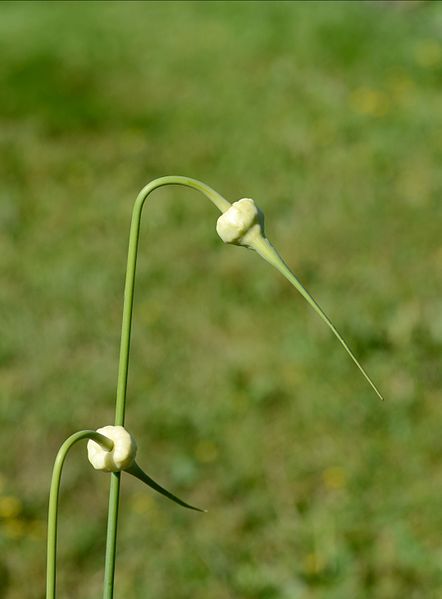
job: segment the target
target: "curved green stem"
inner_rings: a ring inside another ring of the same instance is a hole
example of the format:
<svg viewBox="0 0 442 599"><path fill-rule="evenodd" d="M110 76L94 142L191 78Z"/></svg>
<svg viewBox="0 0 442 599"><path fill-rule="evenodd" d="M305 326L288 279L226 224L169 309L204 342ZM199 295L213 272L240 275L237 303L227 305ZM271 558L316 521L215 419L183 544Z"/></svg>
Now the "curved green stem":
<svg viewBox="0 0 442 599"><path fill-rule="evenodd" d="M114 444L112 440L95 431L89 430L85 430L72 434L62 445L57 454L53 470L51 482L48 515L47 559L47 570L46 599L55 599L56 593L56 560L57 538L58 511L59 495L62 471L64 462L69 451L74 444L83 439L91 439L98 443L108 450L112 450Z"/></svg>
<svg viewBox="0 0 442 599"><path fill-rule="evenodd" d="M130 231L124 299L118 378L115 420L115 425L124 425L130 343L137 255L142 211L145 202L149 194L157 188L168 185L178 185L192 188L202 193L223 213L232 205L214 190L205 184L197 180L181 176L167 176L152 181L141 190L134 204ZM112 473L111 478L109 496L109 503L105 566L103 599L113 599L116 546L120 482L120 473Z"/></svg>
<svg viewBox="0 0 442 599"><path fill-rule="evenodd" d="M149 194L157 188L168 185L178 185L190 187L203 193L221 212L225 212L231 204L215 191L208 186L201 182L190 178L179 176L168 176L154 180L142 189L135 202L132 214L129 242L124 299L118 378L115 421L115 425L124 425L126 393L127 386L128 368L133 305L134 287L141 217L144 204Z"/></svg>

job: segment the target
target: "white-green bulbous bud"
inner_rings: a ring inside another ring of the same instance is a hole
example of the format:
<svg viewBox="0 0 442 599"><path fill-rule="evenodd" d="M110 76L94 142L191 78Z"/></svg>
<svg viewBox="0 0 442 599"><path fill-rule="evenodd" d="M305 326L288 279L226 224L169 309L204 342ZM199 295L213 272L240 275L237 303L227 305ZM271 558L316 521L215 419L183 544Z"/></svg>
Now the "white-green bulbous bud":
<svg viewBox="0 0 442 599"><path fill-rule="evenodd" d="M238 201L233 203L229 209L220 216L217 222L216 229L218 234L225 243L228 243L250 247L250 242L258 237L264 237L263 215L255 204L254 200L249 198L243 198Z"/></svg>
<svg viewBox="0 0 442 599"><path fill-rule="evenodd" d="M91 463L96 470L101 470L105 472L118 472L127 468L134 462L137 450L137 445L132 435L123 426L114 426L110 425L97 429L97 432L113 440L114 446L112 450L108 450L92 440L89 440L87 444L88 458Z"/></svg>

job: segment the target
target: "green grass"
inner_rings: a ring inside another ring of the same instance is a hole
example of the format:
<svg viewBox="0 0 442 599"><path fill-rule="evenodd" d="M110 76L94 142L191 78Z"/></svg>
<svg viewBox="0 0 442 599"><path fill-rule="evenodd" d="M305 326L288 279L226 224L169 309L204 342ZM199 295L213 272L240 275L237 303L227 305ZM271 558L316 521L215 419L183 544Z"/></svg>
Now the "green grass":
<svg viewBox="0 0 442 599"><path fill-rule="evenodd" d="M15 2L0 5L0 597L7 599L41 599L44 591L46 509L52 461L61 442L74 431L111 424L113 415L124 274L131 207L139 189L151 179L165 174L183 174L203 180L231 200L252 196L266 213L268 235L346 337L387 398L381 405L330 332L285 280L250 252L221 244L215 232L216 211L202 196L180 188L159 189L146 207L140 249L126 425L139 441L139 462L155 478L191 502L210 509L206 515L187 513L124 476L117 567L116 597L132 599L357 599L436 598L442 593L440 500L442 299L441 268L442 51L441 4L229 2L127 3L119 2ZM67 464L63 483L60 541L60 597L91 599L101 594L108 479L88 466L85 448L77 448Z"/></svg>

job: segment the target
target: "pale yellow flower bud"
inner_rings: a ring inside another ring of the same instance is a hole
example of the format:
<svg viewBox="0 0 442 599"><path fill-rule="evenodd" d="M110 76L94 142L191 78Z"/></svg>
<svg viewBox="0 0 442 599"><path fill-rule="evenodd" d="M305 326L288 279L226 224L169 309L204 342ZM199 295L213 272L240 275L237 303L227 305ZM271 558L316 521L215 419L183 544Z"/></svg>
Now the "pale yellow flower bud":
<svg viewBox="0 0 442 599"><path fill-rule="evenodd" d="M238 201L233 203L230 208L219 217L216 227L217 232L224 242L249 247L252 240L256 239L256 237L263 237L264 233L263 228L263 215L257 207L253 199L247 198L243 198Z"/></svg>
<svg viewBox="0 0 442 599"><path fill-rule="evenodd" d="M107 450L91 439L87 442L88 459L96 470L101 470L105 472L118 472L131 466L134 462L137 450L137 444L131 434L122 426L114 426L110 425L97 429L97 432L109 438L114 442L114 446L112 450Z"/></svg>

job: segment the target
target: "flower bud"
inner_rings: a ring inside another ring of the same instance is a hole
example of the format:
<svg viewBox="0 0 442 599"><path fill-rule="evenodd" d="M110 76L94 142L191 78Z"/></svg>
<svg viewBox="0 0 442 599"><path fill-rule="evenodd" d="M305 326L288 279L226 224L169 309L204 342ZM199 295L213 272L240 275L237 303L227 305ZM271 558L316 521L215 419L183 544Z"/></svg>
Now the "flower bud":
<svg viewBox="0 0 442 599"><path fill-rule="evenodd" d="M263 218L261 211L257 208L253 199L247 198L243 198L238 201L233 203L230 208L219 217L216 227L217 232L224 242L249 247L251 241L257 237L263 237L264 233Z"/></svg>
<svg viewBox="0 0 442 599"><path fill-rule="evenodd" d="M87 444L88 458L95 469L107 472L118 472L127 468L134 462L137 450L137 446L135 440L130 433L121 426L112 426L110 425L97 429L97 432L111 439L114 443L112 450L107 450L93 440L89 440Z"/></svg>

